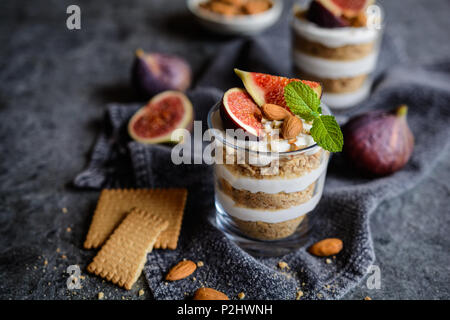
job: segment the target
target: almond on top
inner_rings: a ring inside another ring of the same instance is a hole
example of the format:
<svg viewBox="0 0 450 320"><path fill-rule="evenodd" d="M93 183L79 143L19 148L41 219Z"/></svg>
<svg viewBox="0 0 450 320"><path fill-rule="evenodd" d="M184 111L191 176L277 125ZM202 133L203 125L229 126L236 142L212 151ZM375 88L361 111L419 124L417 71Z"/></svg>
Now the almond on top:
<svg viewBox="0 0 450 320"><path fill-rule="evenodd" d="M228 296L221 292L211 288L199 288L195 293L193 299L194 300L229 300Z"/></svg>
<svg viewBox="0 0 450 320"><path fill-rule="evenodd" d="M174 281L183 279L187 277L193 273L196 270L197 266L193 261L187 260L185 260L180 262L171 269L170 270L166 276L165 280L170 281Z"/></svg>
<svg viewBox="0 0 450 320"><path fill-rule="evenodd" d="M284 139L292 139L296 137L301 131L302 133L303 125L301 119L295 116L292 115L285 119L281 128L281 133Z"/></svg>
<svg viewBox="0 0 450 320"><path fill-rule="evenodd" d="M343 247L343 241L337 238L328 238L320 241L319 241L311 246L308 250L313 255L321 257L325 257L338 254L342 249Z"/></svg>
<svg viewBox="0 0 450 320"><path fill-rule="evenodd" d="M265 117L269 120L283 120L291 115L288 110L278 105L274 104L264 104L261 108L262 111Z"/></svg>

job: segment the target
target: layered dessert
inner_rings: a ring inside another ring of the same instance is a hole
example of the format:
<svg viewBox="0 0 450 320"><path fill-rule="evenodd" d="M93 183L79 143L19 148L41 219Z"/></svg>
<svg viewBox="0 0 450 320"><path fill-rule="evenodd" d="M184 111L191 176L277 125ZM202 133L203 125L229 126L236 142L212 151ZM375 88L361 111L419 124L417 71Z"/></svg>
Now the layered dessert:
<svg viewBox="0 0 450 320"><path fill-rule="evenodd" d="M216 154L215 175L216 205L221 223L231 224L233 228L251 239L266 240L277 240L287 238L298 231L307 214L315 208L321 197L330 152L324 148L336 151L342 147L337 140L331 141L317 133L318 123L335 120L324 106L319 103L322 90L320 83L235 70L243 81L245 88L232 88L225 93L223 99L210 111L209 126L215 130ZM333 129L340 135L339 125ZM322 129L328 130L330 126L326 123ZM240 130L244 135L237 135ZM336 143L332 148L329 143Z"/></svg>
<svg viewBox="0 0 450 320"><path fill-rule="evenodd" d="M370 75L375 68L379 50L379 44L381 36L381 12L379 7L370 6L375 2L371 0L312 0L307 8L298 6L294 8L293 31L293 58L295 70L299 77L320 82L323 86L324 92L323 101L332 108L343 108L352 106L366 98L369 93L372 82Z"/></svg>

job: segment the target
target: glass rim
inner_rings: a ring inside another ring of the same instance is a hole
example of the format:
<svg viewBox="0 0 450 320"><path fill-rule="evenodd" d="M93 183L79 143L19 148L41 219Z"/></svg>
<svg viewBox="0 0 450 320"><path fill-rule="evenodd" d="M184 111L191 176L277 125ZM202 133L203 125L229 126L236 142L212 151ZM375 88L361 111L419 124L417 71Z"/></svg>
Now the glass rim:
<svg viewBox="0 0 450 320"><path fill-rule="evenodd" d="M298 155L302 154L306 152L321 147L317 143L298 150L278 152L270 151L269 152L265 151L251 150L247 148L237 145L228 141L223 136L223 134L217 135L213 134L214 137L219 139L221 143L225 145L234 149L239 150L260 156L280 156L284 157ZM220 110L219 109L222 101L218 101L218 102L212 106L208 113L207 120L208 128L213 130L222 132L222 130L213 127L212 122L212 117L215 112ZM321 102L321 106L325 113L323 114L332 115L332 114L328 106Z"/></svg>

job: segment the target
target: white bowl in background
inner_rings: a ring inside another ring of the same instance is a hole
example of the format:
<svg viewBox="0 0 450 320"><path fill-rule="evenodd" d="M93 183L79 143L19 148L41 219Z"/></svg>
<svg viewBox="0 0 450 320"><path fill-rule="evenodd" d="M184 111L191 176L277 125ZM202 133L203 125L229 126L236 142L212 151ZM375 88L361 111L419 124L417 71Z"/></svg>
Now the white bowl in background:
<svg viewBox="0 0 450 320"><path fill-rule="evenodd" d="M199 5L201 2L205 2L208 0L187 0L187 4L188 8L191 12L204 27L218 33L230 35L253 35L263 31L273 25L279 18L282 12L283 0L272 0L273 6L268 10L259 14L238 16L228 17L200 8Z"/></svg>

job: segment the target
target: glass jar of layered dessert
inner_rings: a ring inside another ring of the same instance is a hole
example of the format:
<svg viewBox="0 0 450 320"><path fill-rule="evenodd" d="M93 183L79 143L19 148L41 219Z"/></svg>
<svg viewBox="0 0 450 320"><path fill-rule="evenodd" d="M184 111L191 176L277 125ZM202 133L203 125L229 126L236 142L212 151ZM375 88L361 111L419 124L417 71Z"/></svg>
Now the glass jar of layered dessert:
<svg viewBox="0 0 450 320"><path fill-rule="evenodd" d="M292 22L293 62L297 76L321 82L324 89L322 101L332 108L345 108L353 106L365 99L369 95L373 79L371 75L375 68L379 52L382 30L382 12L380 6L373 6L374 0L351 1L347 0L313 0L307 5L296 5L293 11L294 17Z"/></svg>
<svg viewBox="0 0 450 320"><path fill-rule="evenodd" d="M308 121L289 112L283 101L278 101L278 105L264 103L257 94L267 88L255 89L259 84L257 80L268 75L247 73L237 70L247 89L234 88L227 91L222 100L211 109L208 116L208 125L215 139L215 156L214 173L216 216L215 222L225 235L244 249L255 255L281 255L300 247L304 244L311 226L310 215L317 205L322 195L330 152L319 146L311 135L312 121ZM331 111L322 103L320 110L323 115L329 115ZM275 91L283 93L282 88L273 91L265 96L273 99ZM278 80L264 82L274 86ZM261 102L259 107L254 101ZM247 91L254 93L251 97Z"/></svg>

